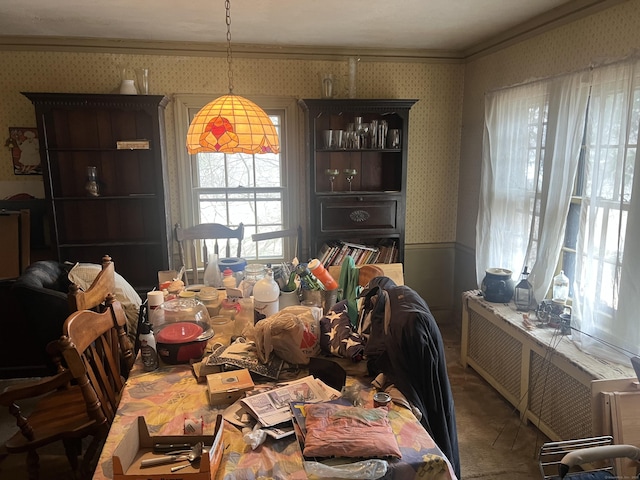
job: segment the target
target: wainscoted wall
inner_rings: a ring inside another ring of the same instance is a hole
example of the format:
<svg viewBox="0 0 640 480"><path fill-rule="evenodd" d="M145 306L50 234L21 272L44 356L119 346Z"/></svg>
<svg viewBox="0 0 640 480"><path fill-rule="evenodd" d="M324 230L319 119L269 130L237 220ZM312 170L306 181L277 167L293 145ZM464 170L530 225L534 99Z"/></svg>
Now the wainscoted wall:
<svg viewBox="0 0 640 480"><path fill-rule="evenodd" d="M455 247L454 243L406 245L405 262L404 274L405 284L411 287L425 299L434 315L438 321L450 321L453 315L454 295L454 281Z"/></svg>

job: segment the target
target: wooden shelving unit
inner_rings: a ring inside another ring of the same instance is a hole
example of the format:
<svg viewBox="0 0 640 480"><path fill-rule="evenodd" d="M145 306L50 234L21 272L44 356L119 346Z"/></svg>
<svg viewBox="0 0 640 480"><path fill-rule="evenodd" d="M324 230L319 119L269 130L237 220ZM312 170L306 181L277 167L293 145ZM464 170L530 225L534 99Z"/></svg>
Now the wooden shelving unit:
<svg viewBox="0 0 640 480"><path fill-rule="evenodd" d="M109 254L116 263L118 272L140 292L148 291L157 284L157 271L169 269L170 224L168 220L167 175L164 129L164 110L169 100L165 96L46 93L23 93L35 106L53 251L60 261L99 263L103 255ZM99 195L94 197L87 189L87 170L89 166L96 167ZM145 140L133 149L118 148L118 141Z"/></svg>
<svg viewBox="0 0 640 480"><path fill-rule="evenodd" d="M409 111L417 100L359 99L304 99L299 102L306 115L306 139L310 192L309 236L310 240L310 254L325 258L325 265L340 264L345 254L358 257L355 263L391 263L404 261L405 213ZM326 144L324 131L342 131L343 143ZM354 123L357 129L356 118L361 118L361 123L369 128L368 132L360 129L355 141L346 133ZM341 251L337 256L326 258L326 249L337 245ZM398 130L398 142L393 144L389 136L392 130ZM379 127L386 122L387 135L379 135ZM375 136L370 127L374 122L378 125ZM367 248L349 246L344 243L367 246ZM371 254L369 249L378 249L378 255Z"/></svg>

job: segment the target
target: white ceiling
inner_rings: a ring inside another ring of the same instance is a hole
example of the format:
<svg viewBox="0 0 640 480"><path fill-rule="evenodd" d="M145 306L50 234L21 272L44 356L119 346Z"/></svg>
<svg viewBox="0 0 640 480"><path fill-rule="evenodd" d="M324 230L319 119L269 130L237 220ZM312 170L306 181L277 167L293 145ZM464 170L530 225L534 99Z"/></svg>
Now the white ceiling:
<svg viewBox="0 0 640 480"><path fill-rule="evenodd" d="M391 49L417 49L453 51L463 51L556 8L563 14L568 10L578 10L586 4L600 3L605 0L350 0L233 0L231 7L231 25L232 43L251 45ZM4 36L68 37L105 39L129 39L150 41L226 43L225 3L221 0L0 0L0 39Z"/></svg>

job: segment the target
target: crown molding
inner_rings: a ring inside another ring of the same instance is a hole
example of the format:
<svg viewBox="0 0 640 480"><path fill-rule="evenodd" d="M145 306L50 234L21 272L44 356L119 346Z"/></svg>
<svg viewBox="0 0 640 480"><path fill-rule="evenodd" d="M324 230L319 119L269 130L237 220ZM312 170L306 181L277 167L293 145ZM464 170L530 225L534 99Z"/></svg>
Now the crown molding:
<svg viewBox="0 0 640 480"><path fill-rule="evenodd" d="M233 55L237 58L256 58L324 61L342 61L350 57L358 57L361 61L382 62L451 63L464 63L495 52L522 41L619 4L634 0L573 0L462 51L418 49L379 49L343 47L319 47L243 44L233 44ZM0 36L0 51L52 51L94 53L157 55L211 57L227 57L227 43L152 41L72 37L18 36Z"/></svg>
<svg viewBox="0 0 640 480"><path fill-rule="evenodd" d="M609 8L632 0L574 0L542 14L530 20L475 45L463 52L462 57L467 61L471 61L483 56L491 54L525 40Z"/></svg>
<svg viewBox="0 0 640 480"><path fill-rule="evenodd" d="M81 52L82 53L107 53L128 54L227 57L227 43L149 41L71 37L9 36L0 36L0 50ZM343 60L350 57L357 57L362 61L448 62L457 64L463 60L459 52L439 50L413 49L381 49L359 48L290 46L243 44L233 43L233 54L234 58L269 58L309 60Z"/></svg>

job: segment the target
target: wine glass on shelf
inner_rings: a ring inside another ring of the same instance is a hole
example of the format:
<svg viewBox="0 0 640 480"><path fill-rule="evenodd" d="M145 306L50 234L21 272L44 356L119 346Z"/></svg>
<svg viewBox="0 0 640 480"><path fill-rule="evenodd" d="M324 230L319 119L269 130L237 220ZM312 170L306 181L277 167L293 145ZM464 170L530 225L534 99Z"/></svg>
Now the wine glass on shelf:
<svg viewBox="0 0 640 480"><path fill-rule="evenodd" d="M346 176L346 179L349 185L349 191L352 191L352 181L356 174L357 176L357 169L348 168L343 170L343 172Z"/></svg>
<svg viewBox="0 0 640 480"><path fill-rule="evenodd" d="M329 177L331 188L331 192L335 191L334 190L334 182L335 178L339 175L339 170L335 169L327 169L326 168L325 173Z"/></svg>

